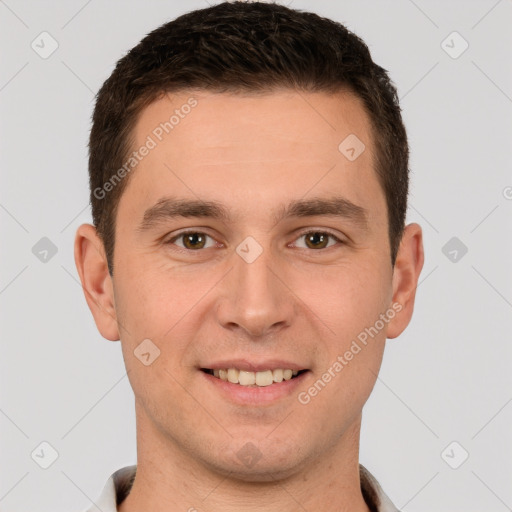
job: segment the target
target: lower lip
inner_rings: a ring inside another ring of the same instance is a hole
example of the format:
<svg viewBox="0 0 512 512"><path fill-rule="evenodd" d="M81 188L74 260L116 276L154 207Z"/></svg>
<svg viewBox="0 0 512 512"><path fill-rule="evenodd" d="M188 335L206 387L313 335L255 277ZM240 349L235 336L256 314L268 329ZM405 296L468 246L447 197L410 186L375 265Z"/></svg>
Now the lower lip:
<svg viewBox="0 0 512 512"><path fill-rule="evenodd" d="M268 386L256 387L250 387L232 383L225 381L199 370L209 385L214 386L215 389L231 401L239 405L262 405L271 403L283 398L296 394L299 388L303 386L304 379L309 373L309 371L304 372L289 380L278 383L274 383Z"/></svg>

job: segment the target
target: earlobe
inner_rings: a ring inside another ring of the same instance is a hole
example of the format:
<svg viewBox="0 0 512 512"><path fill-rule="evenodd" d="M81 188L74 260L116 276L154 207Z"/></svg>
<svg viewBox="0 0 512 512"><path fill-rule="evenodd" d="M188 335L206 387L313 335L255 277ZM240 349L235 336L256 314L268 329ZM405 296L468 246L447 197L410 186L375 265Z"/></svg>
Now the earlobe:
<svg viewBox="0 0 512 512"><path fill-rule="evenodd" d="M77 230L75 238L74 250L75 262L87 303L95 321L97 327L102 336L111 341L119 341L119 333L116 314L112 280L109 272L103 244L94 227L89 224L83 224Z"/></svg>
<svg viewBox="0 0 512 512"><path fill-rule="evenodd" d="M420 274L423 267L424 259L424 254L421 228L417 223L412 223L405 227L396 260L393 275L393 294L392 305L396 311L399 311L388 325L387 338L395 338L401 334L410 322L413 313L416 290Z"/></svg>

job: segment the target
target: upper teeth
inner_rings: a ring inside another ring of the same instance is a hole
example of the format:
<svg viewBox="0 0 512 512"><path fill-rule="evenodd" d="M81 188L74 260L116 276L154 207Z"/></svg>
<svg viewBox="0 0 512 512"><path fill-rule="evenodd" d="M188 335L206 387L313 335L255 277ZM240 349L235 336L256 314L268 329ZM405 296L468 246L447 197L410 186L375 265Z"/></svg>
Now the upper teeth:
<svg viewBox="0 0 512 512"><path fill-rule="evenodd" d="M254 372L241 370L234 368L230 368L228 369L217 369L213 370L214 376L234 384L239 384L245 386L268 386L275 382L278 383L284 380L289 380L298 374L298 370L284 369L279 369Z"/></svg>

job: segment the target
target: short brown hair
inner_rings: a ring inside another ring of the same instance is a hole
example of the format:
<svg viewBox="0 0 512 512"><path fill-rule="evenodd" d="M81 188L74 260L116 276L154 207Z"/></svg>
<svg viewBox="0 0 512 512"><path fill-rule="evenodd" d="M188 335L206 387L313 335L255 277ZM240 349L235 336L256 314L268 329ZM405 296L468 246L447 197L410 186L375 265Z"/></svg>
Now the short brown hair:
<svg viewBox="0 0 512 512"><path fill-rule="evenodd" d="M123 165L131 151L133 130L141 111L163 93L195 89L224 93L263 93L289 87L298 91L335 93L344 90L351 91L361 99L371 120L375 151L375 169L386 198L392 266L394 265L405 223L408 188L408 144L395 87L388 77L387 71L373 62L368 48L362 40L341 24L315 14L296 10L277 4L238 1L227 2L185 14L157 28L145 37L120 60L97 94L89 143L90 197L94 224L104 245L110 271L112 275L117 206L128 180L128 175L110 189L107 197L103 188Z"/></svg>

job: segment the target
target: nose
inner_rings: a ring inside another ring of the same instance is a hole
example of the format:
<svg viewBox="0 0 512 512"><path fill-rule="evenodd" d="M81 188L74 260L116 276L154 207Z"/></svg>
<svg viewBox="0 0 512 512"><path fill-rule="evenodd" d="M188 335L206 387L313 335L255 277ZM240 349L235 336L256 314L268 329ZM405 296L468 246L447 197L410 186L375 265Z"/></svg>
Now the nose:
<svg viewBox="0 0 512 512"><path fill-rule="evenodd" d="M262 253L252 262L250 258L246 259L236 252L233 255L233 267L224 280L216 308L217 320L222 327L234 331L241 331L240 334L248 335L252 338L262 338L290 326L296 313L296 301L294 296L286 282L286 274L283 265L279 265L279 260L272 257L270 249L263 249Z"/></svg>

